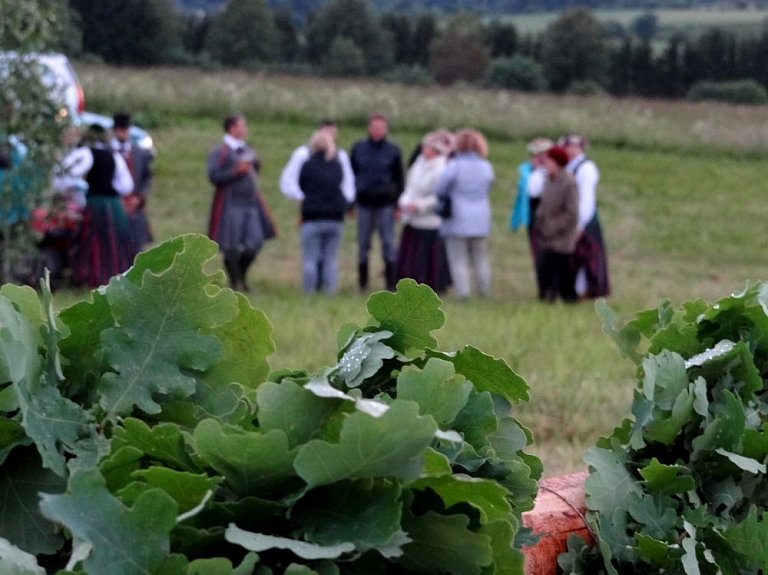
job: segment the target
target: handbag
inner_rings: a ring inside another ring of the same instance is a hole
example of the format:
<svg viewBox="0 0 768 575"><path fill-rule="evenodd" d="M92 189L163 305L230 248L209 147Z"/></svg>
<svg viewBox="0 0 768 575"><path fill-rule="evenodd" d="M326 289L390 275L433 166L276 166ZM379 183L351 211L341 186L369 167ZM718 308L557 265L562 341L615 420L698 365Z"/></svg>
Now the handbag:
<svg viewBox="0 0 768 575"><path fill-rule="evenodd" d="M437 197L438 202L435 209L435 213L444 219L450 219L452 216L452 203L450 195L441 195Z"/></svg>

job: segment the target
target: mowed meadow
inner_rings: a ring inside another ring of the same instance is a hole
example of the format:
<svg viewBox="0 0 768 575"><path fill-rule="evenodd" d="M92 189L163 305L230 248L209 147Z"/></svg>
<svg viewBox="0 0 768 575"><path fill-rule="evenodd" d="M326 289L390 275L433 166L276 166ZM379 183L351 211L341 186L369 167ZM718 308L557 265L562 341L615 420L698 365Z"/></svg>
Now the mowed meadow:
<svg viewBox="0 0 768 575"><path fill-rule="evenodd" d="M755 281L768 280L768 161L768 108L585 97L561 97L478 90L464 86L445 88L276 76L257 73L165 69L135 70L76 63L89 110L107 114L126 109L153 134L157 150L155 180L149 209L157 243L183 233L205 233L212 190L205 176L205 155L221 139L221 118L231 110L243 112L249 120L249 142L263 158L261 186L279 227L279 237L266 245L250 275L252 305L264 311L272 324L276 350L269 360L272 368L314 369L336 363L336 333L345 322L366 322L366 298L356 287L355 220L347 220L341 255L340 291L334 298L302 295L296 204L281 196L277 178L293 149L308 139L320 117L332 116L340 122L339 145L347 149L364 134L366 114L376 109L391 118L391 135L407 156L428 129L472 126L487 134L496 178L492 192L493 229L490 241L495 297L461 303L444 296L445 325L436 334L441 350L450 351L470 345L507 362L530 385L530 401L514 407L515 415L533 431L535 443L530 450L544 460L546 477L586 469L581 453L628 416L635 378L635 366L620 357L610 337L604 334L593 302L551 306L537 303L526 231L510 232L508 223L519 163L526 159L525 142L535 136L555 137L568 132L582 133L593 142L589 152L600 168L599 208L608 249L613 292L606 302L622 322L668 298L677 307L696 297L713 302ZM384 288L378 240L372 254L372 289ZM57 292L56 304L63 307L88 296L83 292Z"/></svg>

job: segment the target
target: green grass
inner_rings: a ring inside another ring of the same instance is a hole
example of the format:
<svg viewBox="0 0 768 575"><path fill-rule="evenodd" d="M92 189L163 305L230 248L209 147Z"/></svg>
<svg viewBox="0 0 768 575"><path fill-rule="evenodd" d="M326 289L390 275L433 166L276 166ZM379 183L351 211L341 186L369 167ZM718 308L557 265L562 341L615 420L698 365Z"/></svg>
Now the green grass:
<svg viewBox="0 0 768 575"><path fill-rule="evenodd" d="M443 116L461 118L445 126L473 125L492 133L489 158L497 174L493 192L493 229L490 241L495 293L491 301L457 302L445 297L446 324L436 334L443 351L470 345L508 362L530 385L530 402L515 407L515 414L533 431L536 442L532 451L544 459L547 477L586 468L580 454L628 416L634 381L634 365L620 358L591 304L546 306L536 301L533 274L525 232L511 233L507 227L517 168L526 155L521 135L537 130L555 137L553 117L564 130L593 134L580 120L599 117L593 131L602 135L589 152L600 168L599 202L614 290L607 302L624 321L668 298L676 305L700 297L712 302L765 276L768 207L763 194L768 179L766 110L640 101L540 98L457 89L421 91L394 85L342 83L338 87L338 99L357 93L347 108L333 104L341 121L339 144L347 149L364 132L359 120L367 93L372 103L388 102L394 117L392 135L407 155L423 134L426 120L416 114L430 97L438 98ZM152 132L158 149L155 183L149 207L157 242L185 232L205 232L212 190L205 177L205 155L221 138L219 111L237 108L251 112L249 141L263 158L262 187L279 227L279 237L266 245L250 275L252 305L264 311L273 324L276 351L270 358L271 368L314 368L335 363L336 332L345 322L365 323L367 296L355 288L355 222L348 219L340 256L340 292L335 298L302 295L296 204L280 196L277 179L293 148L310 137L315 120L329 111L316 96L335 93L333 82L246 76L255 90L290 93L281 113L278 100L211 99L206 108L194 100L194 81L203 94L214 89L211 75L177 72L115 70L99 82L101 67L85 69L87 98L106 114L118 108L149 111L160 120ZM131 86L168 84L158 95L136 90L136 97L114 90L114 80L139 77ZM373 244L373 288L383 287L378 243ZM61 292L55 296L60 308L87 296L83 293ZM646 117L647 130L627 130L622 124L639 122ZM674 136L656 147L656 128ZM502 98L510 104L503 116L494 101ZM476 101L470 111L461 105L473 95ZM707 125L707 130L691 131L690 125ZM701 140L702 132L716 144Z"/></svg>

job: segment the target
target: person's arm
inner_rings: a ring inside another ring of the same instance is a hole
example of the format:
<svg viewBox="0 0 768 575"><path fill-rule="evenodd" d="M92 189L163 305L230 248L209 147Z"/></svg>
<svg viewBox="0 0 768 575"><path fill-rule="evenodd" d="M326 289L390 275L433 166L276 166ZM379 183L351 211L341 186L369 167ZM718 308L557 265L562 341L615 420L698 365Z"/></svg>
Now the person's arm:
<svg viewBox="0 0 768 575"><path fill-rule="evenodd" d="M152 164L153 158L151 152L144 150L134 150L134 153L141 154L141 172L135 179L134 185L136 186L133 191L145 200L150 191L152 176Z"/></svg>
<svg viewBox="0 0 768 575"><path fill-rule="evenodd" d="M134 183L128 167L123 157L119 153L113 152L112 153L115 163L115 171L112 180L112 184L115 190L122 196L128 195L133 191Z"/></svg>
<svg viewBox="0 0 768 575"><path fill-rule="evenodd" d="M302 146L294 151L280 176L279 185L281 192L291 200L301 201L305 198L299 184L299 177L301 168L309 157L309 151L306 146Z"/></svg>
<svg viewBox="0 0 768 575"><path fill-rule="evenodd" d="M341 191L348 203L353 203L356 197L355 178L351 165L350 159L345 151L340 149L338 152L338 158L341 165L343 174L341 186Z"/></svg>
<svg viewBox="0 0 768 575"><path fill-rule="evenodd" d="M403 167L402 157L400 149L398 147L391 167L392 173L392 178L396 186L396 192L398 197L403 193L405 185L405 175Z"/></svg>
<svg viewBox="0 0 768 575"><path fill-rule="evenodd" d="M599 173L596 166L593 162L588 161L578 168L576 175L576 179L578 184L579 196L579 219L578 226L579 230L584 230L587 225L594 217L596 210L596 189L599 178Z"/></svg>
<svg viewBox="0 0 768 575"><path fill-rule="evenodd" d="M242 171L237 167L241 165L232 161L233 153L227 148L222 149L217 147L209 155L207 161L207 175L210 182L217 187L226 186L230 184L244 176L246 172Z"/></svg>

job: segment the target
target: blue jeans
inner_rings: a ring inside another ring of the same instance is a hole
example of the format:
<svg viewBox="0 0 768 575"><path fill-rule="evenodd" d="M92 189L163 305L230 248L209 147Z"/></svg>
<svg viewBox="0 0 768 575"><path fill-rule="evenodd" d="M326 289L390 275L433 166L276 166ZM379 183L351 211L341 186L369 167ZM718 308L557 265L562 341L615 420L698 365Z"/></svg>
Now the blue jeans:
<svg viewBox="0 0 768 575"><path fill-rule="evenodd" d="M379 207L358 206L356 212L358 227L358 264L367 263L373 232L377 231L381 239L382 257L385 263L392 265L396 262L397 256L395 241L395 205L390 205Z"/></svg>
<svg viewBox="0 0 768 575"><path fill-rule="evenodd" d="M326 293L331 294L335 293L338 275L338 251L343 232L343 222L332 220L310 220L302 223L300 231L301 245L303 264L303 288L305 293L315 293L321 286Z"/></svg>

